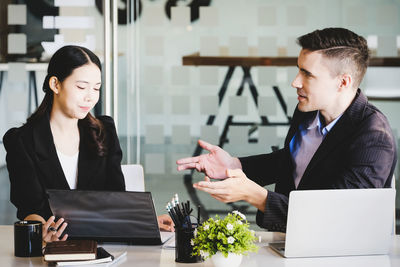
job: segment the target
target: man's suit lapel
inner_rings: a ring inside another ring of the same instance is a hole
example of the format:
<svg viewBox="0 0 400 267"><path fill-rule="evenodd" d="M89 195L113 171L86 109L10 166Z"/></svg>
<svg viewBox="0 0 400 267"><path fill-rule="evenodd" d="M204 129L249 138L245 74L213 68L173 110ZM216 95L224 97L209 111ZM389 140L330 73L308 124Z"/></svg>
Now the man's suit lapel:
<svg viewBox="0 0 400 267"><path fill-rule="evenodd" d="M298 189L301 189L302 184L306 183L309 176L312 172L315 166L328 155L331 150L335 148L339 144L340 144L343 139L350 134L352 129L351 125L351 121L349 120L348 116L342 116L337 123L326 136L325 138L311 159L308 165L298 186Z"/></svg>
<svg viewBox="0 0 400 267"><path fill-rule="evenodd" d="M298 130L301 123L310 118L315 116L316 112L301 112L296 108L295 113L294 113L292 122L285 140L285 144L284 145L286 149L286 153L288 153L288 158L292 161L288 163L289 165L293 167L292 159L290 151L290 143L294 136ZM287 190L289 192L296 189L293 177L292 172L286 176L290 179L284 183L288 185ZM293 168L288 168L291 169Z"/></svg>
<svg viewBox="0 0 400 267"><path fill-rule="evenodd" d="M331 152L336 146L342 142L342 140L349 136L354 129L354 124L362 118L363 111L367 103L367 98L358 90L356 97L348 109L344 112L342 116L337 122L331 130L326 136L321 144L313 156L307 167L299 184L297 189L301 189L302 185L306 183L315 166Z"/></svg>
<svg viewBox="0 0 400 267"><path fill-rule="evenodd" d="M285 140L284 146L289 150L289 146L292 139L298 130L299 128L300 123L301 123L308 118L312 116L315 116L315 112L300 112L296 106L295 112L293 116L293 120L292 121L286 137Z"/></svg>
<svg viewBox="0 0 400 267"><path fill-rule="evenodd" d="M33 137L34 147L37 155L38 163L39 168L41 173L45 176L40 178L46 180L46 185L52 185L48 188L69 189L69 186L64 175L60 162L59 162L50 127L49 120L49 116L47 113L43 118L39 119L38 123L33 126Z"/></svg>

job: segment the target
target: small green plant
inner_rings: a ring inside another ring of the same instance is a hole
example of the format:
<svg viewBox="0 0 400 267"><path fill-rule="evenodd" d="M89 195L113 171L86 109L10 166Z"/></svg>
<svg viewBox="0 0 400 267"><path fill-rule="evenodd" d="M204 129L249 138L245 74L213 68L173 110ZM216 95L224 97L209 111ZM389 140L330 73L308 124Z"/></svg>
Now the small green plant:
<svg viewBox="0 0 400 267"><path fill-rule="evenodd" d="M237 211L228 214L224 219L220 219L217 214L215 218L210 218L195 230L194 237L191 241L193 248L193 255L202 255L205 259L209 258L218 252L221 252L226 258L230 252L231 253L246 255L250 252L256 252L259 248L253 243L256 239L254 231L249 229L249 224L246 220L246 217L241 213Z"/></svg>

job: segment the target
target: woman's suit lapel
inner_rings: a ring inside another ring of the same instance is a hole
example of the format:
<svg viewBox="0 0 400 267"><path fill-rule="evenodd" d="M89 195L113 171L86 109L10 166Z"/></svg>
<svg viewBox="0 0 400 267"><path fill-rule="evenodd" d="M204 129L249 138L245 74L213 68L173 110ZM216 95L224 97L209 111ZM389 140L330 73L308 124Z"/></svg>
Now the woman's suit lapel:
<svg viewBox="0 0 400 267"><path fill-rule="evenodd" d="M34 147L37 157L38 163L38 167L40 171L43 175L42 179L46 181L45 183L49 189L53 188L62 189L69 189L69 186L64 175L62 168L57 155L50 127L49 120L49 115L46 115L37 122L33 127L33 137Z"/></svg>
<svg viewBox="0 0 400 267"><path fill-rule="evenodd" d="M36 123L33 128L33 139L38 161L38 166L40 170L44 175L43 179L45 179L47 185L52 185L47 188L70 189L59 161L50 127L49 119L49 115L45 116ZM80 136L78 168L78 180L77 189L85 189L90 188L92 181L95 177L95 174L101 162L101 158L91 152L88 143L88 139L81 126L79 126Z"/></svg>
<svg viewBox="0 0 400 267"><path fill-rule="evenodd" d="M101 158L93 152L89 145L88 134L84 132L80 123L79 122L80 140L79 150L78 173L78 182L77 189L88 189L93 188L92 184L96 182L92 180L96 178L96 173L100 168L101 162Z"/></svg>

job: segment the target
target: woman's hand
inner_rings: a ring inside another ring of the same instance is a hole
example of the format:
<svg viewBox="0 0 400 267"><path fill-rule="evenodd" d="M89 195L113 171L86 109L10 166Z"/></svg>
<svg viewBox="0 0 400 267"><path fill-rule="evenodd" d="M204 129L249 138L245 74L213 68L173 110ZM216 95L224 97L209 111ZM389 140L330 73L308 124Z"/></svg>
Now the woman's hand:
<svg viewBox="0 0 400 267"><path fill-rule="evenodd" d="M68 238L68 234L66 234L60 239L61 235L67 226L67 224L62 217L56 222L54 222L56 216L52 216L43 224L42 229L42 233L43 241L47 243L53 242L56 241L64 241Z"/></svg>
<svg viewBox="0 0 400 267"><path fill-rule="evenodd" d="M169 215L165 214L164 214L157 217L159 227L161 231L165 231L174 232L174 224L172 220Z"/></svg>

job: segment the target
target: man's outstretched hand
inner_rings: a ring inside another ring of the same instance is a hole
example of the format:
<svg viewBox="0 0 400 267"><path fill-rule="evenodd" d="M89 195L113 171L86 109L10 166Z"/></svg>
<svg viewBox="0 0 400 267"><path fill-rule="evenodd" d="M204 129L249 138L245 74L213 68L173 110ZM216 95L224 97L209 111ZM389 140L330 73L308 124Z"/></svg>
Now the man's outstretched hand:
<svg viewBox="0 0 400 267"><path fill-rule="evenodd" d="M197 171L205 173L209 177L215 179L222 179L227 178L226 173L226 169L241 169L242 167L240 162L238 158L233 157L227 152L221 148L217 146L213 145L201 140L198 141L200 147L210 152L209 153L194 157L190 157L177 160L178 169L179 171L189 169L196 169Z"/></svg>

